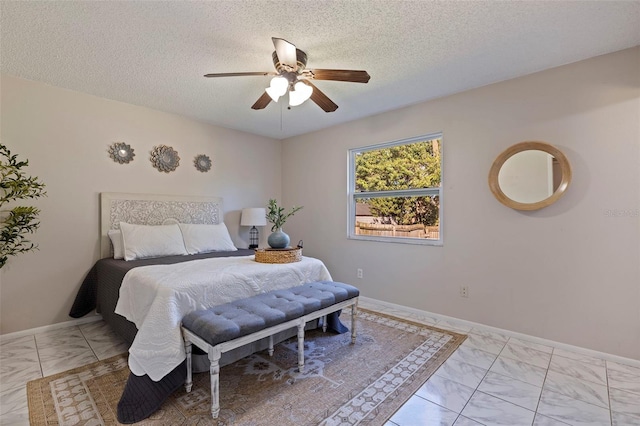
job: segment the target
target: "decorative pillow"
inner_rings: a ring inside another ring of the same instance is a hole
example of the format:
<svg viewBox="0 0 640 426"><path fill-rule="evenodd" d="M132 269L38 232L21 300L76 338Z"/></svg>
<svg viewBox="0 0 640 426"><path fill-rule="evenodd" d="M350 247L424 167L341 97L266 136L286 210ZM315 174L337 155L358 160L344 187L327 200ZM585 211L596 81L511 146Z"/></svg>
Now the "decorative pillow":
<svg viewBox="0 0 640 426"><path fill-rule="evenodd" d="M237 249L232 241L225 223L221 223L216 225L206 224L189 224L179 223L187 253L192 254L215 251L236 251Z"/></svg>
<svg viewBox="0 0 640 426"><path fill-rule="evenodd" d="M120 230L109 230L108 235L111 241L113 250L113 259L124 259L124 249L122 239L122 234Z"/></svg>
<svg viewBox="0 0 640 426"><path fill-rule="evenodd" d="M186 255L187 253L179 226L177 224L152 226L144 225L136 225L120 222L120 227L122 234L122 239L124 250L124 259L127 261L145 258L175 255Z"/></svg>

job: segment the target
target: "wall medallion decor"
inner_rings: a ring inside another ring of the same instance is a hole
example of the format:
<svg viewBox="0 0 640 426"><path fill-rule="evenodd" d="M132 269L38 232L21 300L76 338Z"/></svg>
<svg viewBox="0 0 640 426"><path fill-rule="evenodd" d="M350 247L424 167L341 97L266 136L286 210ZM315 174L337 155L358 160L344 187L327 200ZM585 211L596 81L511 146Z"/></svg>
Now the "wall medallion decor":
<svg viewBox="0 0 640 426"><path fill-rule="evenodd" d="M208 172L211 168L212 163L210 157L206 156L208 155L201 154L195 157L194 161L194 165L197 170L201 172Z"/></svg>
<svg viewBox="0 0 640 426"><path fill-rule="evenodd" d="M108 151L110 156L114 162L121 164L130 163L135 155L134 150L131 146L122 142L115 142L109 147Z"/></svg>
<svg viewBox="0 0 640 426"><path fill-rule="evenodd" d="M168 173L175 170L179 165L180 158L177 152L171 147L164 145L158 145L160 146L155 146L151 152L150 160L155 168L162 172Z"/></svg>

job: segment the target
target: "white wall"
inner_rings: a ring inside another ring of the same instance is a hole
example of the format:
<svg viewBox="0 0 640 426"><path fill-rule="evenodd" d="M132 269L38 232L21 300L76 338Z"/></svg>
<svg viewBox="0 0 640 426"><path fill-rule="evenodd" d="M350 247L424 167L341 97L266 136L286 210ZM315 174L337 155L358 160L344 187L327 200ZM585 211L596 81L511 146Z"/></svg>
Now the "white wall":
<svg viewBox="0 0 640 426"><path fill-rule="evenodd" d="M294 240L304 239L305 254L324 259L335 279L357 285L366 296L626 357L640 359L640 126L640 48L634 48L352 122L333 128L289 139L283 143L283 200L286 205L304 205L305 209L288 221L285 229ZM374 144L443 131L443 247L409 245L347 240L347 149ZM519 212L505 207L493 197L486 182L493 159L511 144L533 140L548 142L562 150L573 166L573 182L564 197L552 206L533 212ZM461 284L469 286L469 299L458 296ZM364 279L356 279L356 267L364 269Z"/></svg>
<svg viewBox="0 0 640 426"><path fill-rule="evenodd" d="M239 229L240 211L243 207L265 206L269 198L279 198L281 193L281 142L241 132L220 128L186 119L178 116L3 75L1 81L1 140L12 152L29 161L28 174L39 176L45 183L48 197L30 203L41 208L41 227L31 239L39 244L41 250L12 258L0 272L0 333L6 333L70 320L68 312L80 283L99 255L99 192L124 192L223 196L224 200L225 221L236 244L241 247L248 247L248 228ZM181 159L179 167L172 173L159 173L148 160L150 150L161 143L177 149ZM123 165L112 162L107 153L109 145L117 141L124 141L133 147L136 155L133 162ZM193 158L199 154L209 155L213 163L211 172L199 173L193 166ZM260 235L266 237L266 227Z"/></svg>

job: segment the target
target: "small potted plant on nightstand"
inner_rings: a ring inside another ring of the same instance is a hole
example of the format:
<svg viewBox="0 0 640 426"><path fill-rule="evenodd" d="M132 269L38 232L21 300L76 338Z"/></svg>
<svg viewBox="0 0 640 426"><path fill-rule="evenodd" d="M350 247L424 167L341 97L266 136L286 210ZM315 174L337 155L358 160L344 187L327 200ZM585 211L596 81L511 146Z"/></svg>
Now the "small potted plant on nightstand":
<svg viewBox="0 0 640 426"><path fill-rule="evenodd" d="M269 235L268 240L269 246L273 248L285 248L289 246L290 240L289 236L282 231L282 227L285 223L287 219L304 207L302 206L297 207L293 206L289 213L285 213L285 208L277 206L277 201L274 199L269 199L268 210L266 215L266 219L273 224L272 229L272 234Z"/></svg>

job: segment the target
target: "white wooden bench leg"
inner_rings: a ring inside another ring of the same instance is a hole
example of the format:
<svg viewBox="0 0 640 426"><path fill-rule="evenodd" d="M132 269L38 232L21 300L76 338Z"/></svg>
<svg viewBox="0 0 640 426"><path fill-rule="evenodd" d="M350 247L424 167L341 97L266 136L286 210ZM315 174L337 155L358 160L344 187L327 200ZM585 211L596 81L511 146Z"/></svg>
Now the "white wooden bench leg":
<svg viewBox="0 0 640 426"><path fill-rule="evenodd" d="M356 340L357 297L355 300L347 300L330 307L306 315L235 339L212 346L195 334L183 327L182 331L184 336L187 370L186 390L190 393L192 386L192 348L193 343L202 348L207 348L208 357L210 364L211 410L212 419L218 419L220 412L220 359L222 353L269 336L269 356L274 354L274 333L297 327L298 347L298 372L304 373L305 354L304 349L305 326L307 321L323 318L323 328L326 327L327 313L334 309L345 309L351 306L351 341L353 345Z"/></svg>
<svg viewBox="0 0 640 426"><path fill-rule="evenodd" d="M220 411L219 394L219 375L220 369L219 362L221 355L220 347L216 347L210 348L208 355L209 360L211 365L210 367L211 401L211 414L213 419L217 419Z"/></svg>
<svg viewBox="0 0 640 426"><path fill-rule="evenodd" d="M301 320L298 325L298 330L297 334L298 338L298 360L299 372L302 373L304 372L304 332L305 322Z"/></svg>
<svg viewBox="0 0 640 426"><path fill-rule="evenodd" d="M187 394L192 390L192 343L186 339L184 343L185 347L186 357L186 362L187 376L185 386Z"/></svg>
<svg viewBox="0 0 640 426"><path fill-rule="evenodd" d="M356 334L357 336L356 329L356 324L357 306L357 302L352 305L351 312L351 340L352 344L355 344L356 340Z"/></svg>
<svg viewBox="0 0 640 426"><path fill-rule="evenodd" d="M324 315L322 318L322 328L323 332L326 332L327 330L327 315Z"/></svg>

